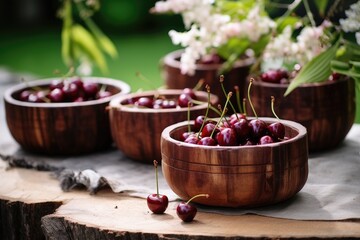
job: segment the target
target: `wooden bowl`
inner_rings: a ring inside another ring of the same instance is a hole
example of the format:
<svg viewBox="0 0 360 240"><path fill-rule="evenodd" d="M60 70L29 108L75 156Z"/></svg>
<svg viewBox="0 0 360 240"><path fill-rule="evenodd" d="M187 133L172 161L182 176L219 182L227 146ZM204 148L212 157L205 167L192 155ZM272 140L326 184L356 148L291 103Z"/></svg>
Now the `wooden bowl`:
<svg viewBox="0 0 360 240"><path fill-rule="evenodd" d="M183 122L172 125L163 130L161 139L162 169L165 179L172 190L180 197L185 200L201 193L210 194L209 198L196 198L192 201L206 205L224 207L252 207L268 205L283 201L290 198L302 189L307 179L308 173L308 157L307 134L306 129L301 125L295 122L282 120L286 130L286 136L291 138L285 141L263 145L226 147L220 146L204 146L185 143L178 140L181 133L187 130L187 123ZM278 120L271 118L260 118L266 122L270 123Z"/></svg>
<svg viewBox="0 0 360 240"><path fill-rule="evenodd" d="M110 122L111 130L114 141L119 149L128 157L137 161L148 163L153 163L153 160L161 161L160 141L161 133L166 127L177 122L188 120L188 108L159 109L139 108L129 106L124 103L127 99L142 97L152 97L158 94L167 98L179 97L183 90L169 89L155 91L147 91L140 93L129 94L115 98L110 103ZM208 94L202 91L195 91L198 100L206 102L204 104L196 105L190 108L190 118L193 119L199 115L204 115L206 111ZM211 95L211 103L215 104L219 101L215 95Z"/></svg>
<svg viewBox="0 0 360 240"><path fill-rule="evenodd" d="M180 63L180 57L184 50L179 50L168 53L164 58L162 65L162 74L165 81L165 86L170 89L183 89L187 87L193 88L201 78L210 86L212 93L219 97L220 101L220 104L224 105L226 98L223 92L219 81L221 64L196 64L196 69L195 74L191 76L186 74L181 74ZM247 90L246 80L249 74L250 68L254 62L254 58L249 57L242 60L237 61L232 69L224 74L224 86L227 92L234 91L234 86L238 86L241 94L240 99L243 99L243 93L246 88ZM237 103L233 99L232 102Z"/></svg>
<svg viewBox="0 0 360 240"><path fill-rule="evenodd" d="M275 96L275 111L280 118L295 121L305 126L307 129L309 141L309 149L311 152L330 149L335 147L342 142L345 137L354 123L356 107L355 102L355 93L354 80L347 78L343 78L335 81L328 81L321 83L315 83L303 85L297 88L286 97L283 96L288 86L287 84L280 84L268 83L255 79L251 88L251 99L258 116L273 117L270 105L271 101L271 96Z"/></svg>
<svg viewBox="0 0 360 240"><path fill-rule="evenodd" d="M111 145L112 141L109 124L109 118L106 109L111 99L130 92L129 85L121 81L113 79L96 77L82 77L82 81L92 81L106 86L106 90L110 91L114 95L102 99L80 102L44 103L36 103L26 102L18 100L21 91L41 87L47 87L54 79L37 80L19 84L7 89L4 96L6 117L8 127L14 139L25 149L32 152L41 153L52 155L64 155L83 154L105 149Z"/></svg>

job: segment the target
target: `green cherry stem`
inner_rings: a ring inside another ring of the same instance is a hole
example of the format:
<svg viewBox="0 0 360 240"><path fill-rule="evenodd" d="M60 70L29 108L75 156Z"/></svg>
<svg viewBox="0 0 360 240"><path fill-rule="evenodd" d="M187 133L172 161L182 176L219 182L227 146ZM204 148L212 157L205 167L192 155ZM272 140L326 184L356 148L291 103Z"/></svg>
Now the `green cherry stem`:
<svg viewBox="0 0 360 240"><path fill-rule="evenodd" d="M243 109L241 105L240 98L240 91L238 86L234 86L234 87L236 94L236 100L239 110L240 113L244 113ZM236 116L238 119L237 113Z"/></svg>
<svg viewBox="0 0 360 240"><path fill-rule="evenodd" d="M187 204L188 204L194 199L198 197L204 197L208 198L209 196L209 194L200 194L196 195L189 199L186 203Z"/></svg>
<svg viewBox="0 0 360 240"><path fill-rule="evenodd" d="M203 80L205 79L200 79L197 83L193 89L193 90L198 91L203 85L205 81Z"/></svg>
<svg viewBox="0 0 360 240"><path fill-rule="evenodd" d="M227 94L223 83L224 81L224 75L220 75L220 82L222 90L225 96L227 96ZM236 113L236 111L232 103L230 101L229 103L234 113ZM236 116L237 118L237 115Z"/></svg>
<svg viewBox="0 0 360 240"><path fill-rule="evenodd" d="M210 136L211 137L212 137L216 129L223 118L226 112L226 110L227 104L231 101L229 101L233 93L231 92L229 92L227 96L227 99L224 107L220 118L219 121L218 120Z"/></svg>
<svg viewBox="0 0 360 240"><path fill-rule="evenodd" d="M273 96L271 96L271 109L274 116L280 121L280 119L275 112L274 107L275 97Z"/></svg>
<svg viewBox="0 0 360 240"><path fill-rule="evenodd" d="M256 119L258 118L257 114L252 103L250 95L250 90L254 80L255 79L251 78L250 81L248 88L248 95L249 103L251 107L253 112Z"/></svg>
<svg viewBox="0 0 360 240"><path fill-rule="evenodd" d="M242 104L243 102L243 108L244 112L242 112L246 115L245 116L247 115L246 106L246 98L243 98Z"/></svg>
<svg viewBox="0 0 360 240"><path fill-rule="evenodd" d="M210 95L211 97L210 90L210 86L208 85L206 85L206 89L208 94L208 107L207 107L203 122L199 131L197 135L198 140L200 138L200 134L204 126L207 119L208 114L211 103L210 105Z"/></svg>
<svg viewBox="0 0 360 240"><path fill-rule="evenodd" d="M159 192L158 177L158 171L157 169L158 163L155 159L153 162L155 169L155 174L156 184L157 196L159 199Z"/></svg>

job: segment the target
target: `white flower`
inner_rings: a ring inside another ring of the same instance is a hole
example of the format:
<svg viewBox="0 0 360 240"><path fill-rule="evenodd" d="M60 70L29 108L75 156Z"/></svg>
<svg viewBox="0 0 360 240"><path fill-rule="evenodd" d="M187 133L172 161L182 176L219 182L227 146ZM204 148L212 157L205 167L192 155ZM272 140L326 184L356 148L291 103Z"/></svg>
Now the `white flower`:
<svg viewBox="0 0 360 240"><path fill-rule="evenodd" d="M345 13L347 17L346 19L340 19L340 25L343 31L348 32L355 32L359 30L360 30L360 1L357 1L357 2L351 5L349 10L346 10Z"/></svg>
<svg viewBox="0 0 360 240"><path fill-rule="evenodd" d="M360 32L356 32L355 34L356 40L358 45L360 45Z"/></svg>

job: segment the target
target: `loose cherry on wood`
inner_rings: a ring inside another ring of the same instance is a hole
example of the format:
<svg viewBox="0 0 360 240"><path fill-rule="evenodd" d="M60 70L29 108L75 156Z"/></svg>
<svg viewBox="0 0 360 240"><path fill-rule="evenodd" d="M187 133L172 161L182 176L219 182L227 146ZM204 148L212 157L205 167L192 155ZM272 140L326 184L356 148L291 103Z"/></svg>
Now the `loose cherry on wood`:
<svg viewBox="0 0 360 240"><path fill-rule="evenodd" d="M185 222L189 222L193 221L194 217L195 217L197 212L197 208L189 203L195 198L200 197L204 197L208 198L210 196L207 194L198 194L190 199L186 202L181 202L177 207L176 211L179 218Z"/></svg>
<svg viewBox="0 0 360 240"><path fill-rule="evenodd" d="M155 194L150 194L147 198L147 203L148 207L152 212L156 214L160 214L164 213L168 206L168 197L165 195L163 195L159 194L158 181L158 174L157 169L158 163L155 159L153 162L154 163L156 180L156 187L157 193Z"/></svg>

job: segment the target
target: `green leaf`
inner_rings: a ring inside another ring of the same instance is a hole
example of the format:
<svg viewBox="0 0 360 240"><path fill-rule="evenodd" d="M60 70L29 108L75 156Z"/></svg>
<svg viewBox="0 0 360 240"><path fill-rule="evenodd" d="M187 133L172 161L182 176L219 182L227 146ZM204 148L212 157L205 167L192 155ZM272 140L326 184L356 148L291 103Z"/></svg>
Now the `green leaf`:
<svg viewBox="0 0 360 240"><path fill-rule="evenodd" d="M276 18L277 28L277 32L280 33L286 28L284 27L291 26L292 29L294 29L296 24L300 21L300 18L299 18L295 16L284 16L286 17L281 17L277 19Z"/></svg>
<svg viewBox="0 0 360 240"><path fill-rule="evenodd" d="M324 17L325 15L326 8L328 4L328 0L315 0L317 1L313 1L313 2L316 6L320 15L320 16Z"/></svg>
<svg viewBox="0 0 360 240"><path fill-rule="evenodd" d="M331 72L331 61L335 58L338 47L340 41L338 40L334 45L314 58L306 64L303 67L297 75L291 82L288 87L284 95L285 97L292 92L296 88L302 84L307 83L319 82L324 81L330 76Z"/></svg>

